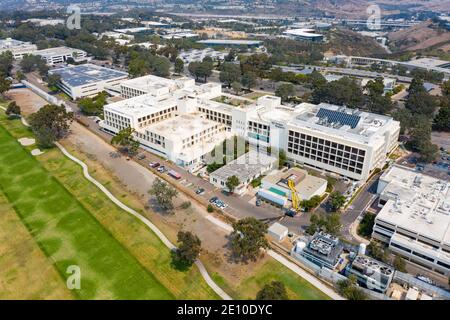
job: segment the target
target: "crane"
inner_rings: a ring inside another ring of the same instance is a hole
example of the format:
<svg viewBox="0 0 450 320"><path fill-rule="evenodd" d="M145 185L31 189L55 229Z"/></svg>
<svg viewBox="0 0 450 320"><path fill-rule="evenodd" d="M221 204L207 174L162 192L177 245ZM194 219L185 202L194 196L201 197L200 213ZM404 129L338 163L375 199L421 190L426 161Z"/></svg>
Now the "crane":
<svg viewBox="0 0 450 320"><path fill-rule="evenodd" d="M290 189L292 193L292 203L293 207L297 212L299 209L299 199L296 188L295 189L295 184L293 180L289 179L288 180L288 186Z"/></svg>

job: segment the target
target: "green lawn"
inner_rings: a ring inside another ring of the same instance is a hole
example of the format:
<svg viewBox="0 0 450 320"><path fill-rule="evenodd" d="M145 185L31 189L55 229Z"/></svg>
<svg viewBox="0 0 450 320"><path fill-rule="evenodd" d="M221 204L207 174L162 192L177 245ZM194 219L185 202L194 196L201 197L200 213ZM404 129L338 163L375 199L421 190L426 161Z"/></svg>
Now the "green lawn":
<svg viewBox="0 0 450 320"><path fill-rule="evenodd" d="M40 247L53 261L60 275L65 279L69 276L66 272L68 266L73 265L79 266L81 270L81 289L74 292L78 297L84 299L172 299L174 296L117 241L66 188L57 181L31 154L16 141L4 127L0 126L0 188Z"/></svg>
<svg viewBox="0 0 450 320"><path fill-rule="evenodd" d="M213 274L213 278L216 282L219 285L228 292L232 293L236 297L240 299L255 299L256 294L264 285L269 283L272 281L280 281L285 285L289 298L293 300L329 300L330 298L305 280L297 275L293 272L276 261L271 259L252 272L253 276L247 278L242 281L235 287L229 287L225 280L217 274Z"/></svg>

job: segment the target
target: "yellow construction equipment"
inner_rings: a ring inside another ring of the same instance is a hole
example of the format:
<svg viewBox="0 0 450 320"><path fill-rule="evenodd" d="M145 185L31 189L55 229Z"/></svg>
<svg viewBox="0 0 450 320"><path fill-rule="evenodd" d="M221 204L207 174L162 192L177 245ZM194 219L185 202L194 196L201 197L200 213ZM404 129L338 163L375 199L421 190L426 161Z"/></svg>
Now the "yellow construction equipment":
<svg viewBox="0 0 450 320"><path fill-rule="evenodd" d="M297 190L296 190L294 181L290 179L288 179L288 185L292 193L291 199L292 197L292 205L295 210L299 210L299 202L300 202L298 197Z"/></svg>

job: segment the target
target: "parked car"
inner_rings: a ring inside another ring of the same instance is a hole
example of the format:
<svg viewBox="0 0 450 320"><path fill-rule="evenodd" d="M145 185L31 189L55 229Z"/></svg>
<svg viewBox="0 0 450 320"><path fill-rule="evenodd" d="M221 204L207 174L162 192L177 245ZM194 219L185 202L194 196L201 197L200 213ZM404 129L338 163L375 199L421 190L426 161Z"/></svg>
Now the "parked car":
<svg viewBox="0 0 450 320"><path fill-rule="evenodd" d="M292 209L289 209L285 211L285 215L290 217L294 217L298 214L297 213L296 211Z"/></svg>
<svg viewBox="0 0 450 320"><path fill-rule="evenodd" d="M198 188L195 192L196 194L201 195L205 193L205 189L203 188Z"/></svg>
<svg viewBox="0 0 450 320"><path fill-rule="evenodd" d="M257 199L255 203L257 207L258 206L261 206L262 202L260 199Z"/></svg>
<svg viewBox="0 0 450 320"><path fill-rule="evenodd" d="M218 200L218 197L215 196L213 197L209 200L209 203L213 204L214 203Z"/></svg>
<svg viewBox="0 0 450 320"><path fill-rule="evenodd" d="M147 157L143 154L139 154L137 157L138 160L142 160L146 158Z"/></svg>
<svg viewBox="0 0 450 320"><path fill-rule="evenodd" d="M160 163L156 162L151 162L149 165L150 167L155 168L159 167L160 165Z"/></svg>
<svg viewBox="0 0 450 320"><path fill-rule="evenodd" d="M168 173L168 175L175 179L179 180L180 178L181 180L181 175L177 172L173 170L170 170L166 173Z"/></svg>
<svg viewBox="0 0 450 320"><path fill-rule="evenodd" d="M157 170L158 172L163 173L167 171L165 167L166 166L159 166Z"/></svg>

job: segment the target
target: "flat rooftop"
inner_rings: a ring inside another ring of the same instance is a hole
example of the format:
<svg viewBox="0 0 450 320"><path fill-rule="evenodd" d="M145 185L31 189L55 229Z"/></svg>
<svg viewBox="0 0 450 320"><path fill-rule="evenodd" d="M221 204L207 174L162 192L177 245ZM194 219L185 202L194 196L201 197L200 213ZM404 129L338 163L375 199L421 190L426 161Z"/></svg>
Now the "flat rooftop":
<svg viewBox="0 0 450 320"><path fill-rule="evenodd" d="M283 33L288 35L305 37L314 38L324 37L323 36L322 34L314 33L314 29L301 28L299 29L292 29L284 31Z"/></svg>
<svg viewBox="0 0 450 320"><path fill-rule="evenodd" d="M132 88L148 92L152 91L153 89L157 89L165 87L168 87L169 91L172 91L176 89L179 89L195 85L195 80L185 77L179 78L175 80L164 78L152 75L148 75L136 78L127 80L121 83L121 86L131 87Z"/></svg>
<svg viewBox="0 0 450 320"><path fill-rule="evenodd" d="M266 167L278 161L278 159L261 152L257 152L252 150L247 153L230 162L222 167L213 172L211 175L216 176L224 180L233 175L237 176L240 182L246 182L250 179L253 179L253 177L261 174L262 167Z"/></svg>
<svg viewBox="0 0 450 320"><path fill-rule="evenodd" d="M69 47L62 46L60 47L56 47L39 50L35 52L35 55L39 55L43 57L48 57L62 55L69 55L73 53L74 52L84 52L83 50L71 48Z"/></svg>
<svg viewBox="0 0 450 320"><path fill-rule="evenodd" d="M33 45L29 42L25 42L9 38L5 39L0 39L0 50L3 49L17 48L18 47L28 46Z"/></svg>
<svg viewBox="0 0 450 320"><path fill-rule="evenodd" d="M119 101L111 104L105 105L104 109L110 111L127 116L131 115L137 117L145 116L164 109L170 105L176 106L176 99L173 98L166 95L162 97L156 97L151 94L145 94L143 95Z"/></svg>
<svg viewBox="0 0 450 320"><path fill-rule="evenodd" d="M442 68L450 68L450 61L441 60L432 58L421 58L417 59L408 61L409 64L415 66L427 68L433 67Z"/></svg>
<svg viewBox="0 0 450 320"><path fill-rule="evenodd" d="M150 132L157 134L171 140L180 140L191 137L196 134L211 128L218 127L222 126L222 125L214 121L204 118L202 113L190 113L188 114L182 114L145 127L144 130Z"/></svg>
<svg viewBox="0 0 450 320"><path fill-rule="evenodd" d="M73 87L76 87L99 82L103 81L114 80L120 78L124 78L128 76L128 73L95 65L93 64L81 64L83 65L72 66L50 70L49 73L52 74L59 74L63 82Z"/></svg>
<svg viewBox="0 0 450 320"><path fill-rule="evenodd" d="M395 165L380 177L380 181L388 183L381 194L396 200L388 200L387 202L378 214L377 219L403 228L440 242L444 242L450 245L450 183L446 181L442 180L416 172L411 169L402 167Z"/></svg>
<svg viewBox="0 0 450 320"><path fill-rule="evenodd" d="M277 185L284 188L289 189L288 180L292 180L294 182L297 192L303 196L308 199L322 186L328 182L325 179L310 175L309 175L307 171L299 168L294 167L286 171L278 171L273 173L266 176L263 180L268 182L274 185Z"/></svg>
<svg viewBox="0 0 450 320"><path fill-rule="evenodd" d="M357 109L352 109L340 106L323 103L316 105L308 103L302 103L295 108L289 124L296 126L304 127L337 136L367 144L376 133L389 123L395 121L390 117L361 111Z"/></svg>
<svg viewBox="0 0 450 320"><path fill-rule="evenodd" d="M263 43L263 41L253 40L240 40L222 39L224 40L216 39L212 39L210 40L203 40L197 41L197 43L208 44L214 44L221 45L219 44L228 45L258 45Z"/></svg>

